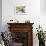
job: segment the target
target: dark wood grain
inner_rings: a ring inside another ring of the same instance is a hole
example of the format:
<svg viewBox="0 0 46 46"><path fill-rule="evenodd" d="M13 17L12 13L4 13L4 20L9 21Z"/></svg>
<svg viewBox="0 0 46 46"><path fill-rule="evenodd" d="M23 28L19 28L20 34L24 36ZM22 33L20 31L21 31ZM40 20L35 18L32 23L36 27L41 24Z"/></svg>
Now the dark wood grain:
<svg viewBox="0 0 46 46"><path fill-rule="evenodd" d="M33 45L33 30L31 29L33 29L32 25L34 24L32 23L6 23L9 25L8 29L9 27L9 31L13 32L11 33L22 32L27 32L28 34L27 41L27 45L26 44L25 42L25 46L34 46ZM16 36L12 37L15 38L15 37Z"/></svg>

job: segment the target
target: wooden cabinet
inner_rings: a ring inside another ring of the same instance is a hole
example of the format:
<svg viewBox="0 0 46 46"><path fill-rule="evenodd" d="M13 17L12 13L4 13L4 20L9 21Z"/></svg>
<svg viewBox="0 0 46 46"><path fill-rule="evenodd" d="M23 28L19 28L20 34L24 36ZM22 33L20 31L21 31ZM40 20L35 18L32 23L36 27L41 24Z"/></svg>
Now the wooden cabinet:
<svg viewBox="0 0 46 46"><path fill-rule="evenodd" d="M9 27L9 31L11 31L13 39L13 41L20 43L24 44L21 46L33 46L33 30L31 29L33 29L32 25L34 24L32 23L6 23L9 25L8 29Z"/></svg>

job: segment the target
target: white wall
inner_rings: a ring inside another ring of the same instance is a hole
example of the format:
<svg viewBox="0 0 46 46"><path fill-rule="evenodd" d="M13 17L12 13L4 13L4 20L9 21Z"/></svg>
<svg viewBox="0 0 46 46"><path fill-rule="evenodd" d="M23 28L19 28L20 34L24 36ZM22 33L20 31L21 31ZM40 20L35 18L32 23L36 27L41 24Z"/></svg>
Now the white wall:
<svg viewBox="0 0 46 46"><path fill-rule="evenodd" d="M2 28L2 0L0 0L0 31L3 31L1 30Z"/></svg>
<svg viewBox="0 0 46 46"><path fill-rule="evenodd" d="M38 46L38 40L36 36L36 27L38 27L39 24L41 24L42 27L46 29L45 27L46 27L46 22L44 20L46 20L46 16L42 14L41 12L42 11L40 7L41 6L43 8L44 5L42 6L42 4L40 5L40 0L2 0L2 26L3 26L3 29L2 29L3 31L7 31L8 28L8 26L7 26L7 22L12 19L16 19L19 20L19 22L25 22L25 20L30 20L31 23L34 23L34 25L33 25L33 35L34 37L33 37L33 44L34 46ZM15 14L15 9L14 9L16 5L18 5L19 4L20 5L21 4L21 5L25 5L26 6L26 9L28 13L26 15L17 15L17 14ZM41 13L41 14L40 13ZM37 39L37 40L36 39Z"/></svg>
<svg viewBox="0 0 46 46"><path fill-rule="evenodd" d="M45 22L46 18L46 0L40 0L40 23L43 28L44 31L46 31L46 20Z"/></svg>
<svg viewBox="0 0 46 46"><path fill-rule="evenodd" d="M41 12L45 14L46 12L46 0L40 0L40 6Z"/></svg>

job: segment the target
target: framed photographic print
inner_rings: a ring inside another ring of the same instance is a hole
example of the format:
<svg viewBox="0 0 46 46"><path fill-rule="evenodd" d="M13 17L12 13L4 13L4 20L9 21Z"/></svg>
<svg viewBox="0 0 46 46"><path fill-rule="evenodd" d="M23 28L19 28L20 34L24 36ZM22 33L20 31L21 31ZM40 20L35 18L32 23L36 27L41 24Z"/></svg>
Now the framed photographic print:
<svg viewBox="0 0 46 46"><path fill-rule="evenodd" d="M25 8L25 6L16 6L16 14L25 14L26 13Z"/></svg>

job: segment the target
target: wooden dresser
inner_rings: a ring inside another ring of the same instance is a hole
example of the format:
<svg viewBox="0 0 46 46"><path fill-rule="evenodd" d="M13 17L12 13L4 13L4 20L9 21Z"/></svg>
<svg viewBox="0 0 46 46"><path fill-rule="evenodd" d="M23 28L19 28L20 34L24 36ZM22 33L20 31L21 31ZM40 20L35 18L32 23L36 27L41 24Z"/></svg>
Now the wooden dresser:
<svg viewBox="0 0 46 46"><path fill-rule="evenodd" d="M14 41L17 43L22 43L22 45L20 46L33 46L33 30L31 29L33 29L32 25L34 24L32 23L6 23L9 25L8 29L9 27L9 31L11 31L12 35L13 42ZM18 44L18 46L19 46L19 45Z"/></svg>

